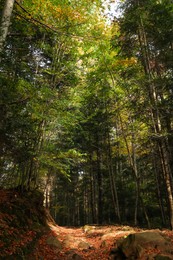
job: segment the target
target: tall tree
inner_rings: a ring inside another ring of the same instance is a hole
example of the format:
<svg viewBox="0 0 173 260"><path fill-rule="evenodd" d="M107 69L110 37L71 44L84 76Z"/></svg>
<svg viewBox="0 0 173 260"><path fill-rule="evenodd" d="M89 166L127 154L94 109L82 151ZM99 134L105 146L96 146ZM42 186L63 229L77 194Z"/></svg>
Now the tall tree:
<svg viewBox="0 0 173 260"><path fill-rule="evenodd" d="M4 6L1 17L0 32L0 53L2 52L3 48L3 46L5 42L7 35L10 24L11 17L12 13L15 0L6 0L4 4Z"/></svg>

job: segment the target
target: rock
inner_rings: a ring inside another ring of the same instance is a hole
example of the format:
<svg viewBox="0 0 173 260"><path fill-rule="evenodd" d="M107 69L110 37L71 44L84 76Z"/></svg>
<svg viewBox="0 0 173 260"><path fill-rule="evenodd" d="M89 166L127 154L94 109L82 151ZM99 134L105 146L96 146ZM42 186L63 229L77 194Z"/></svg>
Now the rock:
<svg viewBox="0 0 173 260"><path fill-rule="evenodd" d="M67 260L82 260L83 258L73 250L68 251L66 252L67 256Z"/></svg>
<svg viewBox="0 0 173 260"><path fill-rule="evenodd" d="M120 229L123 231L128 231L133 232L134 230L135 229L129 226L124 226Z"/></svg>
<svg viewBox="0 0 173 260"><path fill-rule="evenodd" d="M83 231L88 234L91 234L95 232L96 228L95 226L86 225L83 227Z"/></svg>
<svg viewBox="0 0 173 260"><path fill-rule="evenodd" d="M51 245L59 249L63 249L62 248L61 242L55 237L53 236L50 236L46 241L47 244L50 245Z"/></svg>
<svg viewBox="0 0 173 260"><path fill-rule="evenodd" d="M67 248L76 249L85 250L85 249L87 250L91 248L91 245L87 242L82 239L73 239L75 238L71 236L67 236L63 242L63 247Z"/></svg>
<svg viewBox="0 0 173 260"><path fill-rule="evenodd" d="M75 253L72 257L72 259L77 260L82 260L83 258L79 255Z"/></svg>
<svg viewBox="0 0 173 260"><path fill-rule="evenodd" d="M145 259L149 259L146 252L149 249L159 250L165 254L170 254L172 258L171 251L173 250L172 245L170 240L162 235L161 232L149 231L146 232L144 232L131 234L126 238L117 242L118 250L119 253L124 254L125 258L132 259L143 259L143 258L142 257L146 256L144 259ZM156 255L159 255L157 251L154 258L151 259L155 259ZM116 259L118 258L113 258Z"/></svg>
<svg viewBox="0 0 173 260"><path fill-rule="evenodd" d="M79 242L78 247L80 249L89 249L90 248L90 244L84 241L80 241L82 242Z"/></svg>
<svg viewBox="0 0 173 260"><path fill-rule="evenodd" d="M63 241L63 247L68 248L76 248L76 247L73 241L66 239Z"/></svg>
<svg viewBox="0 0 173 260"><path fill-rule="evenodd" d="M68 248L77 248L76 245L76 240L74 240L74 237L69 235L67 235L64 240L63 243L63 247Z"/></svg>

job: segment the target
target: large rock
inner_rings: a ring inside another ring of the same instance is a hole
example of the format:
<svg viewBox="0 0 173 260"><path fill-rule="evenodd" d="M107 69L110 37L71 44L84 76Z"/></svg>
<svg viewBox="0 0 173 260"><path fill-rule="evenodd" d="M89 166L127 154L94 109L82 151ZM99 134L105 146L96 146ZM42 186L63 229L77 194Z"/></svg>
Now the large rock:
<svg viewBox="0 0 173 260"><path fill-rule="evenodd" d="M76 241L73 236L67 235L64 240L63 243L63 247L68 248L77 248L76 243Z"/></svg>
<svg viewBox="0 0 173 260"><path fill-rule="evenodd" d="M83 228L84 233L89 234L93 234L96 230L96 226L89 225L85 225Z"/></svg>
<svg viewBox="0 0 173 260"><path fill-rule="evenodd" d="M83 250L90 249L92 247L88 242L83 239L74 238L73 236L68 236L70 235L66 236L66 237L63 242L63 247L67 248L76 249Z"/></svg>
<svg viewBox="0 0 173 260"><path fill-rule="evenodd" d="M118 249L111 253L111 259L157 259L154 257L158 256L160 251L168 257L172 257L166 259L173 259L173 247L171 242L168 237L164 237L161 233L162 232L150 231L146 231L148 232L137 233L131 234L126 238L117 242ZM148 258L151 253L152 251L152 258Z"/></svg>
<svg viewBox="0 0 173 260"><path fill-rule="evenodd" d="M83 250L84 249L89 249L90 248L90 244L89 243L84 241L80 241L78 245L78 248Z"/></svg>
<svg viewBox="0 0 173 260"><path fill-rule="evenodd" d="M55 247L59 249L62 249L62 247L61 243L56 237L52 236L50 236L46 241L47 244Z"/></svg>

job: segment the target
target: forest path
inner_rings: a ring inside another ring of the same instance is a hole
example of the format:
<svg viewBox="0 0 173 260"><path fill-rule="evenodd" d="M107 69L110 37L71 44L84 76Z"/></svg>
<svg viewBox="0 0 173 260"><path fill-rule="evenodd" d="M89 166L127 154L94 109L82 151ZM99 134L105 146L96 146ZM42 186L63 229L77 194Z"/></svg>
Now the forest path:
<svg viewBox="0 0 173 260"><path fill-rule="evenodd" d="M132 233L138 232L141 230L127 226L102 226L92 225L94 226L87 225L83 227L79 228L75 227L62 227L55 225L50 225L50 227L55 236L57 240L61 243L62 247L56 251L57 255L57 259L66 259L68 260L73 259L80 260L84 259L93 260L99 259L101 260L105 260L109 259L110 250L114 245L117 239L124 237Z"/></svg>

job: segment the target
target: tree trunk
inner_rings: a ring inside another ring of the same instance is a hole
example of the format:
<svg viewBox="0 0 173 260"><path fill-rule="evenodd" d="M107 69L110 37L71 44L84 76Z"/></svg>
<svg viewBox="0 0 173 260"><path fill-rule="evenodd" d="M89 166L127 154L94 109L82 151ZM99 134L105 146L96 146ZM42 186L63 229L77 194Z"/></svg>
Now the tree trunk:
<svg viewBox="0 0 173 260"><path fill-rule="evenodd" d="M92 164L93 164L92 160L92 156L90 153L90 167L89 171L90 183L90 199L91 211L91 215L92 223L96 223L96 210L95 206L96 204L96 200L95 196L96 198L95 185L95 176L93 174Z"/></svg>
<svg viewBox="0 0 173 260"><path fill-rule="evenodd" d="M109 177L111 190L113 205L115 214L117 218L119 223L121 223L121 219L120 212L118 196L117 192L117 188L115 176L114 169L113 170L112 154L111 150L110 135L108 131L107 136L108 141L107 162L109 174ZM118 162L117 163L118 165ZM118 169L117 170L118 172Z"/></svg>
<svg viewBox="0 0 173 260"><path fill-rule="evenodd" d="M122 120L121 115L119 115L121 130L122 128L122 132L126 147L128 155L129 163L131 167L132 171L134 175L136 188L135 194L136 193L135 203L134 220L134 225L136 226L138 223L138 211L140 195L140 175L139 177L138 172L136 158L135 140L134 133L132 133L132 144L131 142L132 153L130 150L129 144L126 137L125 130L123 125L123 121Z"/></svg>
<svg viewBox="0 0 173 260"><path fill-rule="evenodd" d="M2 14L0 29L0 53L2 52L4 44L5 43L8 32L9 27L10 25L10 21L12 13L15 0L6 0L4 6L4 8Z"/></svg>
<svg viewBox="0 0 173 260"><path fill-rule="evenodd" d="M165 226L166 226L166 217L164 208L162 195L161 190L162 181L161 180L161 176L160 169L158 169L162 167L158 167L158 165L156 161L157 159L154 155L153 161L154 167L155 179L156 177L157 190L158 202L161 214L162 220L162 225Z"/></svg>
<svg viewBox="0 0 173 260"><path fill-rule="evenodd" d="M98 190L98 220L98 224L102 224L103 218L103 209L102 188L102 174L100 164L101 164L101 160L99 146L97 149L97 174Z"/></svg>

